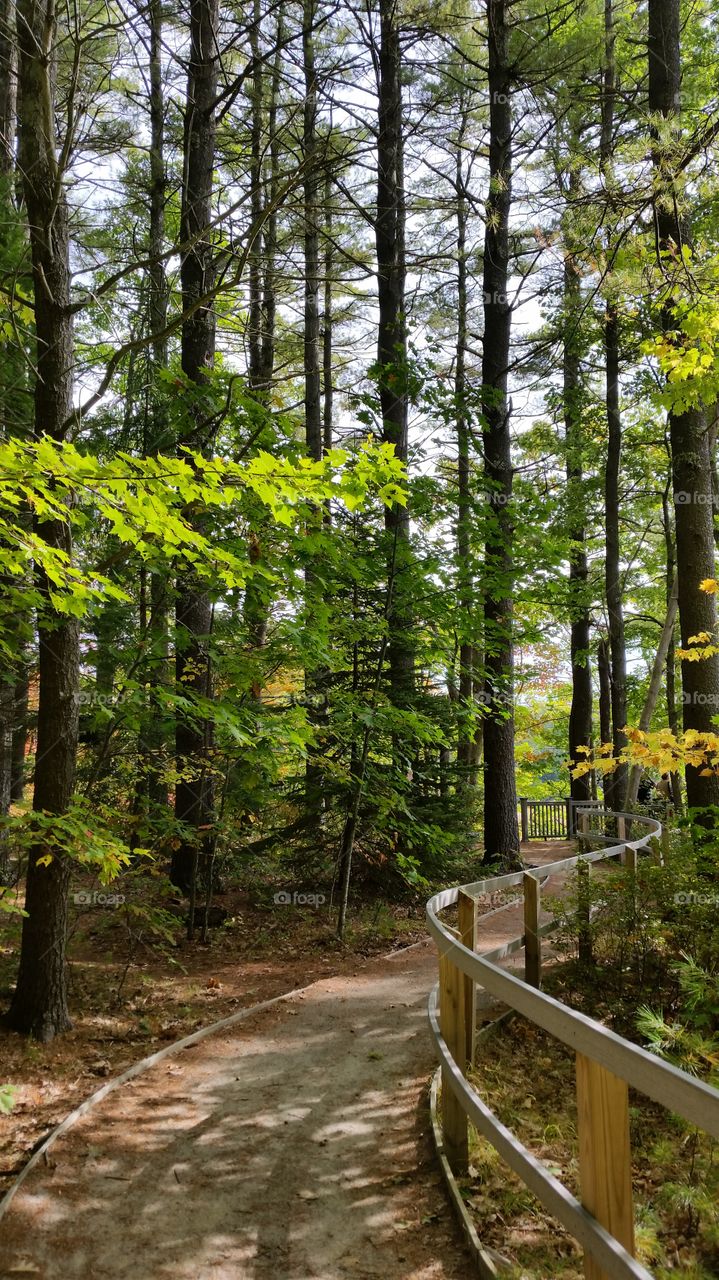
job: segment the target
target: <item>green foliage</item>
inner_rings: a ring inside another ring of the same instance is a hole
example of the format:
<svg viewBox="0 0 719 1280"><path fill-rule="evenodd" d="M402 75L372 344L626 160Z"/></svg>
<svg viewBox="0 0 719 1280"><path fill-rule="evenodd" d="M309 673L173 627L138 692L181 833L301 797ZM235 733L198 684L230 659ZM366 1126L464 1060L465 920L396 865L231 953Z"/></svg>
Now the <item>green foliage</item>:
<svg viewBox="0 0 719 1280"><path fill-rule="evenodd" d="M588 884L579 876L562 899L552 899L552 909L557 925L557 945L572 962L570 974L592 1009L601 1002L602 1011L625 1033L635 1028L637 1010L655 999L658 991L663 992L666 1015L698 1033L702 1027L691 1019L707 1014L703 1001L709 996L704 984L715 970L719 956L719 938L714 881L707 878L702 853L690 838L678 838L665 865L659 865L646 856L640 858L636 874L614 865L593 873ZM591 941L592 961L588 966L578 964L581 938ZM697 998L694 1014L688 1001ZM694 957L688 969L686 956ZM586 926L586 910L592 913Z"/></svg>
<svg viewBox="0 0 719 1280"><path fill-rule="evenodd" d="M250 570L247 558L197 530L198 511L224 510L228 519L246 493L255 494L276 523L289 526L325 501L340 500L352 510L366 500L372 489L384 503L404 502L403 470L391 446L365 443L351 460L346 451L334 450L319 464L302 457L295 463L262 452L242 464L226 458L208 458L186 449L184 457L138 458L122 452L104 462L69 443L59 444L46 437L30 442L12 439L0 444L0 539L7 572L18 580L11 605L13 615L22 601L27 609L43 604L37 591L24 585L34 564L42 569L49 582L48 607L55 613L84 617L92 603L102 598L129 601L132 597L105 574L75 565L66 551L50 544L41 533L28 527L23 513L28 506L39 522L63 521L83 532L90 519L106 522L109 532L146 562L180 561L214 584L229 589L243 586Z"/></svg>
<svg viewBox="0 0 719 1280"><path fill-rule="evenodd" d="M104 815L82 798L77 798L64 814L58 815L30 811L17 817L6 817L2 821L17 853L35 851L35 859L38 865L48 865L55 857L62 857L84 868L93 868L102 885L109 885L131 860L131 855L125 842L115 834ZM149 856L149 850L135 847L132 851L132 857L140 858Z"/></svg>
<svg viewBox="0 0 719 1280"><path fill-rule="evenodd" d="M13 1086L8 1084L0 1085L0 1115L9 1115L14 1107L17 1094L17 1089Z"/></svg>
<svg viewBox="0 0 719 1280"><path fill-rule="evenodd" d="M708 1078L710 1083L719 1084L719 981L716 972L711 973L697 964L691 956L686 955L672 966L672 973L678 979L679 991L675 1018L669 1021L659 1012L647 1006L640 1007L637 1016L637 1027L653 1052L665 1057L686 1071Z"/></svg>

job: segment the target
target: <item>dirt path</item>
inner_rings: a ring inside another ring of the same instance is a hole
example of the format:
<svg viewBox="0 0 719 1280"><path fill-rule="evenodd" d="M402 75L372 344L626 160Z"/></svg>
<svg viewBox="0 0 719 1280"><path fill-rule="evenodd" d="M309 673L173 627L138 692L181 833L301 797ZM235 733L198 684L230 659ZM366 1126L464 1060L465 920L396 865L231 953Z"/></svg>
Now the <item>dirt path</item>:
<svg viewBox="0 0 719 1280"><path fill-rule="evenodd" d="M51 1149L48 1166L36 1170L24 1184L0 1230L0 1276L38 1276L45 1280L161 1280L250 1280L336 1280L345 1276L416 1280L465 1280L468 1264L448 1208L430 1148L426 1101L433 1059L426 1019L426 998L436 974L436 954L430 942L365 966L355 976L322 980L295 997L160 1064L101 1103Z"/></svg>
<svg viewBox="0 0 719 1280"><path fill-rule="evenodd" d="M0 1229L0 1277L33 1276L45 1280L337 1280L466 1280L469 1262L451 1215L430 1145L426 1088L434 1065L425 1001L437 974L436 950L429 940L392 956L366 962L354 974L331 977L164 1061L108 1097L56 1143L48 1157L25 1181ZM480 930L482 950L522 932L521 905L493 915ZM564 856L567 851L554 846L540 860Z"/></svg>

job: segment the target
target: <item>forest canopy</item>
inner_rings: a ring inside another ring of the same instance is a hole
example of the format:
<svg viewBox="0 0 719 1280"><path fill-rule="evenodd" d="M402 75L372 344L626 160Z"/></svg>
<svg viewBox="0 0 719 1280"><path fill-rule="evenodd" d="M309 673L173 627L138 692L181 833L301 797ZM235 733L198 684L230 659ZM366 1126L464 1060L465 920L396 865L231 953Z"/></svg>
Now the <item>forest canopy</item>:
<svg viewBox="0 0 719 1280"><path fill-rule="evenodd" d="M619 812L635 806L642 775L670 775L674 806L686 806L711 842L719 798L719 686L715 554L719 307L717 22L705 0L504 0L425 6L404 0L147 3L94 0L0 0L0 534L2 585L0 612L0 909L25 914L11 1025L46 1040L70 1025L64 962L71 886L90 869L104 885L140 861L170 875L167 891L189 899L189 930L223 878L274 862L334 894L341 936L356 892L392 897L454 878L471 855L510 870L520 865L519 797L596 800Z"/></svg>

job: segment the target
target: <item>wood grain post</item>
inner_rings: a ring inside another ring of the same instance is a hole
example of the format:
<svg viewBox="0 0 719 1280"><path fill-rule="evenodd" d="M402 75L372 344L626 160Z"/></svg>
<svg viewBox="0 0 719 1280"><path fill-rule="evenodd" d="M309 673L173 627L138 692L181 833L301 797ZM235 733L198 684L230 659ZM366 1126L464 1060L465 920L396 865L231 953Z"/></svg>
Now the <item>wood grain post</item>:
<svg viewBox="0 0 719 1280"><path fill-rule="evenodd" d="M638 855L636 849L629 846L625 848L624 861L625 866L628 871L633 874L636 874L637 869Z"/></svg>
<svg viewBox="0 0 719 1280"><path fill-rule="evenodd" d="M575 834L575 825L572 796L566 798L565 802L566 820L566 838L569 840L573 838Z"/></svg>
<svg viewBox="0 0 719 1280"><path fill-rule="evenodd" d="M578 942L578 953L580 962L584 964L593 964L593 952L591 928L591 863L582 861L577 864L578 885L577 890Z"/></svg>
<svg viewBox="0 0 719 1280"><path fill-rule="evenodd" d="M661 845L662 855L664 863L668 861L670 853L670 836L669 829L664 825L662 825L661 836Z"/></svg>
<svg viewBox="0 0 719 1280"><path fill-rule="evenodd" d="M617 820L617 838L620 843L626 841L626 821L624 817L618 815ZM626 862L627 851L625 847L620 856L620 860L623 866Z"/></svg>
<svg viewBox="0 0 719 1280"><path fill-rule="evenodd" d="M628 1096L627 1083L579 1052L576 1058L576 1077L581 1197L582 1204L625 1248L634 1258L634 1223L632 1194ZM586 1253L583 1267L586 1280L612 1280L610 1276Z"/></svg>
<svg viewBox="0 0 719 1280"><path fill-rule="evenodd" d="M528 802L526 797L520 797L521 827L521 841L526 843L529 839L529 829Z"/></svg>
<svg viewBox="0 0 719 1280"><path fill-rule="evenodd" d="M541 983L541 941L539 935L540 886L538 878L525 872L523 876L524 900L525 973L525 982L539 989Z"/></svg>
<svg viewBox="0 0 719 1280"><path fill-rule="evenodd" d="M589 814L585 811L580 811L577 816L577 832L581 847L583 850L588 842L589 820Z"/></svg>
<svg viewBox="0 0 719 1280"><path fill-rule="evenodd" d="M448 955L440 955L439 977L440 993L440 1027L442 1035L452 1056L465 1074L466 1070L466 1045L464 976ZM454 1173L460 1175L466 1172L468 1164L468 1123L466 1115L451 1088L447 1071L443 1066L442 1075L442 1129L444 1145L447 1158Z"/></svg>
<svg viewBox="0 0 719 1280"><path fill-rule="evenodd" d="M477 933L477 900L460 888L458 898L458 921L460 941L471 951L476 951ZM473 979L467 975L461 974L464 986L465 1024L465 1033L466 1037L465 1050L466 1064L471 1067L474 1063L474 1052L476 1028L476 985Z"/></svg>
<svg viewBox="0 0 719 1280"><path fill-rule="evenodd" d="M655 835L649 840L649 845L651 853L652 862L657 865L661 865L663 861L662 851L659 839Z"/></svg>

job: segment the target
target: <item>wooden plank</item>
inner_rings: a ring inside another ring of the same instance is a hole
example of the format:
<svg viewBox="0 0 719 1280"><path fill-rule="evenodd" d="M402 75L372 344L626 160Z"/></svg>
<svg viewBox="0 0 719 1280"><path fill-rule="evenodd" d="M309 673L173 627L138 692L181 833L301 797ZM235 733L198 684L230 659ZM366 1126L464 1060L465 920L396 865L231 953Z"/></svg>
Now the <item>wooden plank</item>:
<svg viewBox="0 0 719 1280"><path fill-rule="evenodd" d="M477 944L477 902L473 897L460 889L458 899L458 926L459 938L466 947L474 952ZM476 1025L476 984L470 976L461 974L464 988L465 1059L468 1066L474 1065L474 1056Z"/></svg>
<svg viewBox="0 0 719 1280"><path fill-rule="evenodd" d="M617 839L622 843L626 841L626 823L623 816L618 816L616 820L617 832ZM627 850L625 849L621 856L621 861L622 865L626 865Z"/></svg>
<svg viewBox="0 0 719 1280"><path fill-rule="evenodd" d="M581 1195L582 1204L624 1247L631 1256L635 1257L628 1099L627 1083L579 1052L576 1058L576 1078ZM587 1253L584 1266L586 1280L612 1280L611 1276Z"/></svg>
<svg viewBox="0 0 719 1280"><path fill-rule="evenodd" d="M713 1136L719 1138L719 1091L662 1060L641 1047L623 1039L610 1029L567 1007L491 962L499 952L484 956L464 950L456 953L457 965L486 990L572 1048L585 1053L625 1080L633 1087ZM430 933L440 949L446 950L451 941L448 929L436 918L436 912L456 902L458 890L441 891L427 905L427 923ZM499 949L505 954L513 952L521 943L521 937Z"/></svg>
<svg viewBox="0 0 719 1280"><path fill-rule="evenodd" d="M578 952L580 963L591 964L593 960L593 950L591 928L591 863L581 862L577 864L578 883L577 904L578 926Z"/></svg>
<svg viewBox="0 0 719 1280"><path fill-rule="evenodd" d="M440 1028L449 1052L464 1076L466 1072L466 1044L464 976L447 954L440 954L439 973L440 1001ZM463 1107L450 1087L448 1070L443 1065L442 1080L442 1127L444 1146L453 1173L460 1175L466 1172L468 1164L468 1122Z"/></svg>
<svg viewBox="0 0 719 1280"><path fill-rule="evenodd" d="M448 1064L452 1087L463 1101L464 1107L474 1127L491 1142L501 1157L521 1178L524 1183L549 1211L561 1222L580 1244L601 1262L613 1280L652 1280L651 1272L630 1256L622 1245L611 1236L534 1154L530 1152L506 1126L500 1122L452 1064ZM430 1027L441 1061L446 1062L445 1051L439 1038L435 988L430 997L429 1008ZM530 995L538 994L523 987Z"/></svg>
<svg viewBox="0 0 719 1280"><path fill-rule="evenodd" d="M589 823L589 815L585 810L580 810L577 816L577 830L581 848L584 850L588 841Z"/></svg>
<svg viewBox="0 0 719 1280"><path fill-rule="evenodd" d="M565 802L565 807L566 839L571 839L575 833L574 826L575 828L572 797L568 796Z"/></svg>
<svg viewBox="0 0 719 1280"><path fill-rule="evenodd" d="M430 1116L435 1147L452 1205L475 1261L478 1273L482 1280L500 1280L500 1273L489 1251L483 1248L470 1213L463 1199L445 1152L440 1124L438 1118L438 1085L442 1070L438 1069L433 1078L430 1093Z"/></svg>
<svg viewBox="0 0 719 1280"><path fill-rule="evenodd" d="M523 878L524 898L525 973L525 982L535 987L539 988L541 984L541 942L539 934L539 921L540 889L539 880L529 873L525 873Z"/></svg>
<svg viewBox="0 0 719 1280"><path fill-rule="evenodd" d="M529 826L528 803L526 797L520 797L521 824L521 841L526 843L529 839Z"/></svg>

